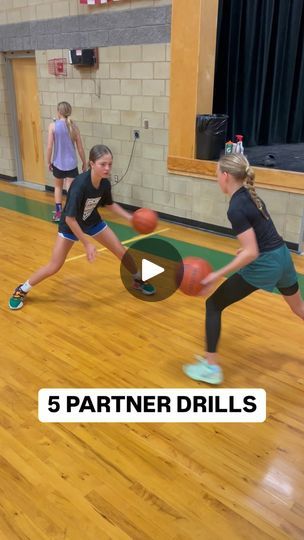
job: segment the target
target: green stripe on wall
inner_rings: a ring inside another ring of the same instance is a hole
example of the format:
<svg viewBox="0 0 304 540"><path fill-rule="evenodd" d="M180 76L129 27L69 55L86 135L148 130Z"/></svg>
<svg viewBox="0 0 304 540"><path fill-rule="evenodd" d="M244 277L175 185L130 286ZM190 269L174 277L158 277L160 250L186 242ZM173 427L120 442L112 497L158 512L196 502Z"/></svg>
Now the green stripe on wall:
<svg viewBox="0 0 304 540"><path fill-rule="evenodd" d="M18 212L23 214L50 222L54 206L49 204L0 191L0 206L4 208ZM219 251L174 239L169 238L168 240L178 251L183 258L190 255L207 259L215 270L225 265L233 259L233 256ZM107 222L122 242L138 235L131 227L106 220ZM304 295L304 275L298 273L298 278L301 291ZM159 238L165 238L165 236L159 236Z"/></svg>

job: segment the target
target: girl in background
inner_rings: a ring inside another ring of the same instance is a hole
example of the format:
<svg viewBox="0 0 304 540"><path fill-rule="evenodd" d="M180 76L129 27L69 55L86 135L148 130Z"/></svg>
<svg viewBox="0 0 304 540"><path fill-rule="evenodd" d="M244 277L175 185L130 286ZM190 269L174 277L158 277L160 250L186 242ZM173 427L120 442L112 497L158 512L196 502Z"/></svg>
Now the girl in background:
<svg viewBox="0 0 304 540"><path fill-rule="evenodd" d="M74 178L79 174L77 166L77 156L75 146L76 145L82 164L82 171L86 171L85 155L79 130L75 123L70 118L72 111L71 105L64 101L57 104L57 111L58 119L52 122L49 126L48 132L47 155L47 161L49 169L53 174L55 178L55 209L52 220L59 223L62 210L62 195L64 180L66 192L68 191Z"/></svg>

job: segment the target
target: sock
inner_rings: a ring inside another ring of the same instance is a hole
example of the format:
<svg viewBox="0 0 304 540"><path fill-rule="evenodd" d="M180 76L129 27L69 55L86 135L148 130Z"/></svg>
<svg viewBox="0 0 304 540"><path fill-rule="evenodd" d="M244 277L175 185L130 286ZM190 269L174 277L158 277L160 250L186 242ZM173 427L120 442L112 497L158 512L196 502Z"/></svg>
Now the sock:
<svg viewBox="0 0 304 540"><path fill-rule="evenodd" d="M56 212L61 212L62 210L62 204L60 203L56 203Z"/></svg>
<svg viewBox="0 0 304 540"><path fill-rule="evenodd" d="M139 271L135 274L133 274L133 279L137 280L141 280L141 272Z"/></svg>
<svg viewBox="0 0 304 540"><path fill-rule="evenodd" d="M21 290L26 293L30 291L32 287L29 283L28 279L21 287Z"/></svg>

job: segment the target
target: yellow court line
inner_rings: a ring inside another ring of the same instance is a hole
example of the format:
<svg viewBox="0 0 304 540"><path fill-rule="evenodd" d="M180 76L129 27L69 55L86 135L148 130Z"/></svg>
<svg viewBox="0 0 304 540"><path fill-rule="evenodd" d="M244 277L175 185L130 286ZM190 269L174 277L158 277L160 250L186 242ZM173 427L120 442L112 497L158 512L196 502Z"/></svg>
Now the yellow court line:
<svg viewBox="0 0 304 540"><path fill-rule="evenodd" d="M167 228L159 230L153 232L153 233L143 235L139 235L131 238L120 243L124 245L134 241L140 240L158 234L166 232L170 230L170 228ZM82 258L86 257L86 253L83 253L83 254L76 256L68 258L65 262L68 262L76 260ZM97 249L97 252L102 252L108 250L106 249L108 248L105 247Z"/></svg>

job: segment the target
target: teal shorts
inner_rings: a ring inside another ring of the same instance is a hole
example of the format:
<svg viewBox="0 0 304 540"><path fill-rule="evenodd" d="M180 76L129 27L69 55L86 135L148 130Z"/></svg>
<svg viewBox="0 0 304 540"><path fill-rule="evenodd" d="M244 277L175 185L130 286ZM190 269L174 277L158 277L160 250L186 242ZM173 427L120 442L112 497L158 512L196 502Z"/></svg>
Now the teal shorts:
<svg viewBox="0 0 304 540"><path fill-rule="evenodd" d="M245 281L257 288L272 292L274 288L282 289L291 287L297 283L297 276L290 253L286 245L285 244L277 248L267 252L262 252L257 259L238 271Z"/></svg>

